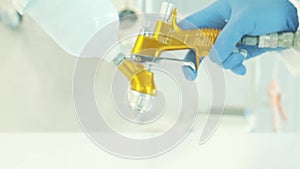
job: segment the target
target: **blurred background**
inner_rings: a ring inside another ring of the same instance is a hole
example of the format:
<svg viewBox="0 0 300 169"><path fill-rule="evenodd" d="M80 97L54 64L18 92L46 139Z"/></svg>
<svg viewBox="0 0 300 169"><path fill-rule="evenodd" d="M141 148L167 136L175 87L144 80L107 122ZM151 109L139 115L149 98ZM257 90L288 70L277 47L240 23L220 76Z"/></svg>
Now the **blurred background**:
<svg viewBox="0 0 300 169"><path fill-rule="evenodd" d="M25 15L22 19L18 20L16 14L12 12L14 9L9 0L0 0L1 13L0 32L1 36L0 41L2 60L0 68L1 80L0 111L1 115L0 130L4 132L11 131L26 131L30 132L35 131L80 131L77 121L72 98L72 79L73 73L77 59L67 54L54 43L41 29L33 20ZM258 57L247 62L248 71L247 75L243 77L237 76L225 70L226 86L226 93L225 114L222 125L235 126L231 129L245 129L249 132L273 132L273 117L267 89L270 82L274 80L278 82L282 93L282 102L287 114L289 118L289 122L283 122L280 131L289 132L294 132L299 130L299 123L298 123L300 107L298 103L299 95L299 80L293 77L281 60L279 53L269 53L262 57ZM125 13L136 14L143 12L159 12L162 1L125 0L127 1L112 1L121 15ZM206 0L188 3L179 0L177 1L169 1L176 5L179 9L179 17L183 18L188 15L208 5L212 1ZM197 84L203 89L209 88L210 84L208 75L203 70L200 74ZM201 90L200 96L203 101L207 101L209 106L211 90ZM121 29L122 32L132 28L128 26Z"/></svg>
<svg viewBox="0 0 300 169"><path fill-rule="evenodd" d="M82 133L74 106L72 92L72 80L77 58L67 54L52 41L30 17L17 15L9 0L0 0L0 53L1 57L0 66L0 133ZM262 157L274 155L274 161L280 160L285 153L290 153L291 147L280 149L281 144L287 144L294 143L294 133L300 132L300 107L299 103L300 95L300 80L295 78L287 69L278 53L268 53L247 62L248 74L242 77L237 76L230 72L225 71L226 89L226 98L224 115L219 128L220 134L208 146L201 150L187 144L193 144L193 142L185 142L186 149L182 147L174 151L188 156L188 151L195 153L201 151L199 157L208 160L216 158L221 161L230 163L225 167L239 168L243 165L230 158L223 158L228 151L236 154L232 157L237 157L246 154L242 161L250 164L248 158L259 160L263 163ZM130 13L159 12L162 0L112 0L120 14L124 14L124 10ZM279 117L280 127L274 131L274 115L271 108L271 102L268 92L268 86L272 80L277 81L281 89L281 100L289 120L285 121ZM179 9L179 17L183 18L194 12L203 8L212 2L211 0L187 1L171 0ZM196 84L200 87L199 95L202 102L209 105L212 90L205 90L210 88L209 75L201 70ZM203 107L199 113L198 127L202 127L208 115L207 107ZM110 160L110 155L103 155L91 149L96 147L89 145L89 150L83 150L86 155L90 154ZM255 158L257 152L243 152L253 148L264 155ZM81 146L88 141L73 141ZM200 130L196 130L197 134L194 139L196 145ZM169 159L183 159L173 154ZM64 149L68 151L76 150L75 146ZM157 166L149 161L146 161L147 166ZM142 167L146 164L139 161L137 166ZM233 137L227 135L231 133L240 133ZM275 146L276 150L279 155L275 156L273 150ZM153 162L161 163L163 159L157 159ZM91 157L90 162L98 159L95 157ZM47 146L49 142L45 141L41 144ZM264 168L253 163L250 168L254 166ZM126 26L123 31L133 28ZM267 145L271 146L266 149L260 149ZM44 138L50 140L60 142L52 138ZM214 157L213 153L222 153ZM28 147L34 147L30 142ZM223 147L224 153L219 152ZM122 160L121 164L128 164ZM216 163L212 166L220 167ZM15 136L12 140L19 139ZM42 138L32 137L37 140ZM205 162L208 167L210 162ZM163 163L165 168L169 166ZM253 141L259 143L254 145ZM5 150L5 146L0 147ZM73 157L70 153L65 153ZM81 159L77 155L75 158ZM128 162L129 167L132 162ZM197 158L193 155L192 159ZM272 165L276 166L277 162Z"/></svg>

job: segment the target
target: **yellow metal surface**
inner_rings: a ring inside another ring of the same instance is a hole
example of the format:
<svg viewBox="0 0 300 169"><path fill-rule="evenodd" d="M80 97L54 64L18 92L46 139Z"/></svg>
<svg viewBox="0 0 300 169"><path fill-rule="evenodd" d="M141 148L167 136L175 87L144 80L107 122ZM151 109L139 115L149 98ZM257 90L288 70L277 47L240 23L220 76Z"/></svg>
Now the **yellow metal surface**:
<svg viewBox="0 0 300 169"><path fill-rule="evenodd" d="M156 88L154 80L154 75L153 73L146 70L144 70L139 73L133 76L131 80L131 90L142 93L154 96L156 95Z"/></svg>
<svg viewBox="0 0 300 169"><path fill-rule="evenodd" d="M151 37L140 35L138 36L135 44L132 50L132 54L147 56L152 57L160 57L161 53L165 51L180 50L189 49L193 50L196 54L196 69L198 69L201 57L208 56L209 52L210 51L220 32L220 30L214 29L206 29L184 30L178 26L176 18L177 14L177 9L175 9L171 18L170 23L162 21L157 21L156 29Z"/></svg>
<svg viewBox="0 0 300 169"><path fill-rule="evenodd" d="M158 21L152 37L141 35L138 36L135 44L132 50L132 54L153 57L159 57L165 51L180 50L189 49L193 50L196 54L196 69L198 69L201 57L207 56L220 32L220 30L212 29L182 30L178 25L176 19L177 13L177 9L175 9L169 23L162 21ZM125 59L119 66L119 70L125 75L130 82L130 86L131 90L142 93L154 96L156 95L156 87L154 81L154 76L152 72L147 71L144 65Z"/></svg>
<svg viewBox="0 0 300 169"><path fill-rule="evenodd" d="M127 59L125 59L119 66L118 68L126 77L130 82L130 89L140 93L142 93L154 96L156 95L156 86L154 82L154 77L153 73L146 70L145 66L139 63L134 62Z"/></svg>

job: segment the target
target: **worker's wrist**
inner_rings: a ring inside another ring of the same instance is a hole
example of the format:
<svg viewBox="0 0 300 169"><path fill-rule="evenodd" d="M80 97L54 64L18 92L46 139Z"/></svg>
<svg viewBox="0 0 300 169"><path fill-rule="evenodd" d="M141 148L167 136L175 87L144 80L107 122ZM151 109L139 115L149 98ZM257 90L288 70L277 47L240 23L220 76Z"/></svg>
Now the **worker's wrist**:
<svg viewBox="0 0 300 169"><path fill-rule="evenodd" d="M28 4L30 0L13 0L13 4L15 8L19 13L23 15L25 11L25 9Z"/></svg>

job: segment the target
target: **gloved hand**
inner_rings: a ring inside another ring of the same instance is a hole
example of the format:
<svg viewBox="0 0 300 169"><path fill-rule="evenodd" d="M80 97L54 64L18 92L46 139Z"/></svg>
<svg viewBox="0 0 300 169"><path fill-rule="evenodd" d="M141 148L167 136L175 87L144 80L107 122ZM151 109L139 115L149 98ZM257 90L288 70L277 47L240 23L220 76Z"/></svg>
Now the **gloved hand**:
<svg viewBox="0 0 300 169"><path fill-rule="evenodd" d="M191 24L198 28L213 28L222 29L222 30L214 45L214 50L211 50L210 55L211 60L224 68L232 71L237 74L242 75L246 75L246 68L243 61L273 49L259 49L258 47L241 45L236 46L243 36L248 35L257 36L270 33L286 31L291 32L295 32L299 26L297 13L297 9L287 0L218 0L206 8L186 18L180 25L184 29L194 29ZM188 80L194 80L197 76L197 72L192 68L188 66L183 66L183 72ZM248 54L246 58L239 53L233 52L236 47L240 49L247 50ZM194 61L195 54L190 51L186 58L186 60Z"/></svg>

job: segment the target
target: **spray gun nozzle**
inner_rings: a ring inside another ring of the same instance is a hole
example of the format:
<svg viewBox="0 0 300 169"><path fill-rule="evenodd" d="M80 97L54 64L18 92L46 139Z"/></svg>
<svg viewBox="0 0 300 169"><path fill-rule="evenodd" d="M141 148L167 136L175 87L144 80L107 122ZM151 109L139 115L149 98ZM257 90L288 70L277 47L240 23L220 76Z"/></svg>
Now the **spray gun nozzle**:
<svg viewBox="0 0 300 169"><path fill-rule="evenodd" d="M128 99L131 107L135 110L142 113L145 112L150 111L152 106L151 101L152 96L156 96L156 86L154 82L154 75L152 72L148 71L144 65L130 60L126 58L125 54L120 53L113 61L116 66L118 66L118 68L129 81L130 83L130 88L128 91Z"/></svg>
<svg viewBox="0 0 300 169"><path fill-rule="evenodd" d="M132 109L140 113L144 113L150 111L152 108L152 102L151 104L152 97L153 96L142 93L137 92L129 89L128 92L128 100Z"/></svg>

